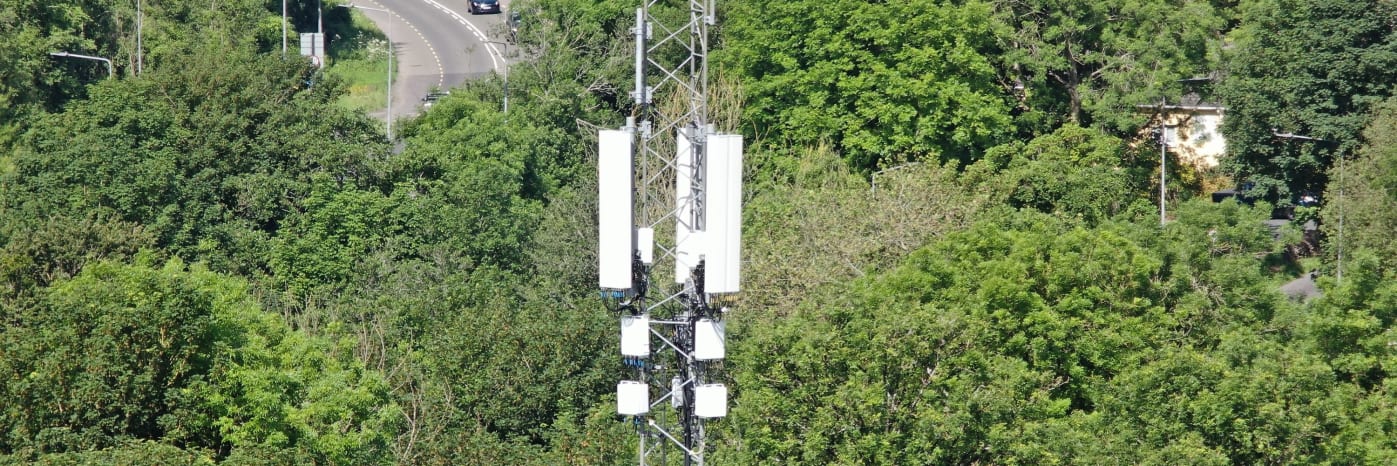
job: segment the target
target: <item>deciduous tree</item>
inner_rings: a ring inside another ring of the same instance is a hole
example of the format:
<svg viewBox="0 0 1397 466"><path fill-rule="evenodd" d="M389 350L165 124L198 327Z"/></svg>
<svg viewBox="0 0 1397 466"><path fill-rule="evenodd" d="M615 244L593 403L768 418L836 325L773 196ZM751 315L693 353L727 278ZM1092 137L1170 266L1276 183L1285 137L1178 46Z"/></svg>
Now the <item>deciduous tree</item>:
<svg viewBox="0 0 1397 466"><path fill-rule="evenodd" d="M715 61L742 81L747 99L743 118L754 127L753 131L775 145L794 143L811 147L826 141L860 171L868 172L910 160L972 162L984 150L1002 141L1010 129L1009 106L996 82L994 69L986 55L994 46L989 5L978 2L946 2L930 0L895 2L753 0L733 3L727 11L723 33L724 48L715 54Z"/></svg>
<svg viewBox="0 0 1397 466"><path fill-rule="evenodd" d="M996 20L1003 25L996 36L1003 53L995 55L1005 90L1017 94L1023 125L1034 134L1051 131L1064 121L1083 126L1099 126L1116 132L1132 131L1139 121L1133 106L1158 102L1161 97L1177 98L1181 91L1176 80L1214 72L1223 20L1210 2L1195 0L1143 1L1011 0L993 2Z"/></svg>
<svg viewBox="0 0 1397 466"><path fill-rule="evenodd" d="M1299 194L1323 192L1329 182L1329 169L1340 154L1353 154L1361 144L1360 133L1369 121L1371 107L1392 94L1397 76L1397 7L1393 2L1282 0L1259 0L1242 6L1242 24L1234 36L1236 46L1228 52L1226 77L1219 91L1229 111L1221 129L1227 138L1229 156L1222 160L1224 168L1240 182L1252 182L1252 194L1288 206ZM1277 138L1276 132L1301 135L1324 140L1314 141Z"/></svg>

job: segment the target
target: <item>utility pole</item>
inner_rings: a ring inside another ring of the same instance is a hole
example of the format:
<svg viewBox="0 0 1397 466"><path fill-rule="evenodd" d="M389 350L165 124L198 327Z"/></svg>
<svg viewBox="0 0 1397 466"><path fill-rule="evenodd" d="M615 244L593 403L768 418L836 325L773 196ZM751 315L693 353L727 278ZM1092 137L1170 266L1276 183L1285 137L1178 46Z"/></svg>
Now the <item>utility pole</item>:
<svg viewBox="0 0 1397 466"><path fill-rule="evenodd" d="M1160 159L1160 176L1159 180L1160 184L1159 202L1160 218L1160 226L1166 225L1166 177L1167 155L1167 127L1164 120L1165 116L1163 112L1164 100L1161 98L1160 123L1159 131Z"/></svg>
<svg viewBox="0 0 1397 466"><path fill-rule="evenodd" d="M282 58L285 58L287 50L287 0L282 0L282 18L281 25L282 47Z"/></svg>
<svg viewBox="0 0 1397 466"><path fill-rule="evenodd" d="M1167 160L1167 132L1168 126L1166 122L1169 115L1165 113L1165 109L1178 108L1184 108L1176 106L1168 106L1165 99L1161 97L1160 104L1156 105L1137 105L1136 108L1143 111L1151 111L1159 120L1157 131L1158 143L1160 147L1159 201L1160 225L1164 226L1167 222L1166 207L1167 180L1166 176Z"/></svg>
<svg viewBox="0 0 1397 466"><path fill-rule="evenodd" d="M703 464L707 448L705 423L727 415L727 387L720 382L726 342L724 320L733 296L739 291L743 144L741 135L719 133L708 119L708 33L716 18L712 0L643 0L636 10L635 59L634 112L622 129L599 131L598 177L599 281L603 303L620 317L622 361L630 375L617 386L618 413L631 419L637 434L638 464L670 464L670 451L686 466ZM687 102L683 109L665 115L654 102L658 99ZM688 16L675 25L676 14L651 15L655 8L687 8Z"/></svg>
<svg viewBox="0 0 1397 466"><path fill-rule="evenodd" d="M1160 220L1161 227L1167 223L1166 209L1167 181L1166 175L1168 140L1167 135L1169 127L1166 122L1169 115L1164 112L1168 110L1181 110L1186 111L1209 110L1220 110L1221 107L1204 105L1188 104L1183 102L1179 105L1168 105L1165 97L1161 96L1160 102L1157 106L1144 104L1135 106L1139 111L1151 111L1160 119L1158 130L1160 150L1159 200ZM1188 86L1193 86L1213 82L1213 76L1179 79L1175 81Z"/></svg>

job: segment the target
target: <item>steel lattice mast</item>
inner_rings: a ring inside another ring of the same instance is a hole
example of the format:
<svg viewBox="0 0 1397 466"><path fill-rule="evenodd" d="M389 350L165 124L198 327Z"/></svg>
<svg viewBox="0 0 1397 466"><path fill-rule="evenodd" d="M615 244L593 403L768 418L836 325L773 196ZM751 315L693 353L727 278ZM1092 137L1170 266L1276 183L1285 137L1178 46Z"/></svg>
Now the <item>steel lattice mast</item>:
<svg viewBox="0 0 1397 466"><path fill-rule="evenodd" d="M600 284L608 304L622 315L621 352L631 378L618 384L618 413L632 418L638 434L637 455L640 464L667 464L679 458L684 465L704 463L706 419L726 416L727 389L721 382L721 366L725 351L722 302L738 290L741 218L741 136L716 133L708 120L708 33L715 22L713 0L669 1L645 0L636 11L635 58L634 114L620 131L600 131L599 172ZM652 353L651 341L659 342Z"/></svg>

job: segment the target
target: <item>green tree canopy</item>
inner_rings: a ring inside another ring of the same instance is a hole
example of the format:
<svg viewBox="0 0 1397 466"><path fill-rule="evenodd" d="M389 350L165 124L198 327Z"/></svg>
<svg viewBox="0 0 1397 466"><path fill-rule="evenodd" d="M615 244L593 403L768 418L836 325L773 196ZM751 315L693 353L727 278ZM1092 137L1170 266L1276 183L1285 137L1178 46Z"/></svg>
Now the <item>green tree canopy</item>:
<svg viewBox="0 0 1397 466"><path fill-rule="evenodd" d="M1090 408L1088 387L1110 375L1103 369L1134 364L1139 352L1162 339L1172 326L1149 277L1159 274L1162 261L1117 234L1054 225L1050 222L1010 231L987 225L944 237L933 246L914 252L899 270L853 285L847 302L806 309L769 330L752 329L735 359L745 368L735 376L741 391L733 419L743 435L750 461L761 462L782 458L804 462L871 463L971 463L1003 455L1017 425L1027 421L1063 416L1072 408Z"/></svg>
<svg viewBox="0 0 1397 466"><path fill-rule="evenodd" d="M713 57L721 68L741 79L747 100L742 118L756 128L752 131L777 145L792 143L811 146L827 141L860 171L872 171L889 164L917 160L970 162L1010 132L1009 108L986 53L994 46L990 6L984 3L919 0L898 2L750 0L732 3L726 12L722 49Z"/></svg>
<svg viewBox="0 0 1397 466"><path fill-rule="evenodd" d="M1228 154L1222 166L1240 182L1253 182L1252 193L1281 205L1289 205L1297 195L1323 192L1329 180L1328 171L1340 154L1351 154L1361 145L1360 134L1370 119L1370 108L1392 94L1397 80L1397 3L1364 1L1257 0L1242 5L1242 24L1235 34L1235 46L1228 53L1227 75L1218 90L1229 110L1222 129L1227 138ZM1323 141L1277 138L1275 132L1309 136Z"/></svg>
<svg viewBox="0 0 1397 466"><path fill-rule="evenodd" d="M1350 253L1365 249L1379 257L1382 270L1397 271L1397 245L1393 239L1393 232L1397 232L1397 211L1393 207L1397 202L1397 97L1390 97L1383 103L1375 107L1372 121L1363 133L1364 143L1355 156L1344 164L1336 164L1330 168L1328 176L1333 181L1324 192L1323 227L1328 240L1327 253L1333 257L1341 246ZM1342 222L1347 230L1341 235L1338 228Z"/></svg>
<svg viewBox="0 0 1397 466"><path fill-rule="evenodd" d="M313 69L302 61L231 52L184 55L138 78L95 85L92 97L39 121L26 135L15 159L15 170L0 181L0 210L21 220L57 215L83 216L82 212L94 210L115 212L120 220L143 225L159 246L184 257L206 259L220 269L245 271L258 267L263 243L308 192L312 173L328 173L341 183L368 183L375 180L375 162L386 150L374 124L364 116L338 109L331 103L338 92L333 82L322 81L314 87L306 87Z"/></svg>
<svg viewBox="0 0 1397 466"><path fill-rule="evenodd" d="M1001 200L1016 208L1029 208L1049 213L1059 213L1078 216L1091 222L1103 220L1124 211L1146 191L1149 169L1141 166L1141 160L1131 156L1136 149L1129 148L1122 140L1097 130L1083 128L1069 123L1050 134L1038 137L1026 143L1013 142L994 147L986 153L985 158L969 168L964 179L970 183L985 185L1000 196Z"/></svg>
<svg viewBox="0 0 1397 466"><path fill-rule="evenodd" d="M1194 202L1186 205L1179 221L1165 228L1108 222L1092 228L1028 210L948 235L909 256L898 269L853 282L838 293L821 293L778 321L741 318L730 328L743 342L732 356L738 393L728 428L739 445L723 458L738 463L791 462L856 464L1089 462L1130 457L1143 462L1177 460L1252 462L1317 457L1349 418L1324 412L1355 400L1328 366L1312 352L1281 350L1283 341L1268 337L1266 328L1289 325L1296 316L1264 278L1261 256L1273 249L1261 222L1265 210ZM1293 396L1316 401L1277 414L1266 407ZM1157 391L1175 382L1180 396L1197 398L1196 407L1180 407L1172 392ZM1257 381L1278 378L1290 384L1281 392L1256 388ZM1217 347L1243 353L1214 361L1206 354ZM1307 429L1305 418L1322 414L1329 424ZM1243 416L1249 424L1229 424L1223 412ZM1198 373L1177 375L1144 375L1181 370ZM1215 428L1198 419L1204 416L1221 423ZM1154 456L1157 448L1171 448L1171 454ZM1299 368L1284 365L1292 359L1304 362ZM1156 415L1143 425L1133 420Z"/></svg>
<svg viewBox="0 0 1397 466"><path fill-rule="evenodd" d="M1219 35L1225 23L1212 2L1196 0L1130 1L1034 0L1026 1L994 1L995 19L1005 26L997 30L1001 53L994 55L1007 90L1017 89L1022 126L1032 134L1051 131L1064 121L1084 126L1098 125L1114 132L1128 132L1139 124L1134 105L1158 103L1162 96L1175 100L1182 91L1178 79L1205 75L1215 70Z"/></svg>
<svg viewBox="0 0 1397 466"><path fill-rule="evenodd" d="M380 463L394 434L400 414L381 375L366 369L347 346L293 332L276 315L264 313L248 294L246 283L195 267L188 269L176 259L161 269L102 261L89 266L77 277L54 284L36 306L4 310L7 328L0 336L0 392L7 400L0 429L0 454L32 455L113 447L130 440L161 441L222 456L236 448L265 448L288 451L312 460L360 464Z"/></svg>

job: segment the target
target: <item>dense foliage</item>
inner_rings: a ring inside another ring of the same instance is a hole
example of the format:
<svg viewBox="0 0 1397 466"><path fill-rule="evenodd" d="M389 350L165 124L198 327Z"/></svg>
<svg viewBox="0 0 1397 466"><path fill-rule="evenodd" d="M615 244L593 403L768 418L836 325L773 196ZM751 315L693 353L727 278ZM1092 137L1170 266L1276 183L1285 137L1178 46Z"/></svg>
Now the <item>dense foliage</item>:
<svg viewBox="0 0 1397 466"><path fill-rule="evenodd" d="M1177 96L1182 87L1176 80L1206 75L1217 67L1217 36L1223 31L1223 12L1212 2L1196 0L1164 0L1089 2L1051 0L993 1L997 19L1003 22L997 40L1003 52L996 57L1006 86L1012 88L1022 114L1021 124L1034 131L1046 131L1066 121L1085 126L1092 123L1120 131L1129 131L1140 119L1132 111L1132 106L1159 102L1163 98Z"/></svg>
<svg viewBox="0 0 1397 466"><path fill-rule="evenodd" d="M1094 222L1104 220L1124 211L1145 194L1150 169L1148 159L1143 159L1120 139L1103 133L1068 124L1049 134L1024 142L1005 143L986 152L983 159L967 170L964 179L989 185L1011 206L1080 217Z"/></svg>
<svg viewBox="0 0 1397 466"><path fill-rule="evenodd" d="M713 464L1117 464L1393 463L1397 458L1393 329L1397 314L1397 215L1397 105L1392 96L1397 45L1393 2L1270 0L1214 1L971 1L733 0L720 3L712 61L713 122L748 138L743 288L728 322L731 416L708 424ZM0 180L0 464L626 464L635 461L634 420L615 416L614 382L621 377L614 318L596 300L594 129L619 126L630 114L632 4L594 0L516 0L511 7L526 14L517 38L504 114L500 76L466 82L385 140L372 118L337 104L347 85L300 60L280 58L280 1L146 2L143 45L135 48L133 2L122 0L0 0ZM1169 219L1158 218L1159 149L1140 126L1159 101L1179 99L1194 77L1217 79L1229 148L1223 172L1186 172L1168 160ZM1320 193L1318 255L1296 247L1298 228L1264 226L1273 205L1302 192ZM1199 201L1199 185L1245 183L1267 196L1253 205ZM1290 300L1277 288L1300 274L1317 276L1317 297ZM48 56L54 49L113 57L114 78L100 64ZM316 25L313 2L290 2L293 30ZM326 30L358 38L343 9L333 9ZM653 12L665 18L688 15L684 2L660 2ZM1277 139L1275 131L1324 139ZM684 104L660 94L660 109Z"/></svg>
<svg viewBox="0 0 1397 466"><path fill-rule="evenodd" d="M22 455L106 448L133 440L164 440L203 455L222 455L250 448L259 456L277 454L330 462L363 464L383 462L401 417L382 375L368 370L345 345L294 332L276 316L263 312L247 292L246 283L196 267L188 270L177 259L158 269L138 261L134 266L103 262L89 264L79 276L50 285L38 305L6 312L7 327L0 340L5 357L0 360L0 393L8 400L0 449Z"/></svg>
<svg viewBox="0 0 1397 466"><path fill-rule="evenodd" d="M1154 226L1111 223L1093 227L1040 215L1016 215L946 236L907 257L897 269L852 283L844 294L806 302L785 320L743 319L744 338L734 379L741 391L731 423L743 447L725 458L737 463L777 462L870 464L1003 462L1007 463L1194 462L1277 463L1391 457L1390 429L1373 429L1363 408L1388 396L1381 360L1392 350L1362 344L1382 331L1385 302L1352 300L1357 293L1392 293L1392 284L1355 279L1330 297L1302 308L1272 292L1256 254L1267 254L1272 244L1256 209L1190 204L1163 233ZM1352 316L1336 323L1336 312Z"/></svg>
<svg viewBox="0 0 1397 466"><path fill-rule="evenodd" d="M1371 118L1370 108L1392 94L1397 81L1397 5L1386 1L1250 1L1242 11L1242 24L1234 33L1236 44L1227 63L1228 79L1224 80L1220 91L1229 105L1229 117L1224 122L1230 154L1223 165L1240 181L1253 182L1253 194L1287 205L1301 195L1322 193L1328 181L1328 169L1339 157L1352 155L1361 144L1360 133ZM1277 138L1276 133L1308 136L1321 141Z"/></svg>
<svg viewBox="0 0 1397 466"><path fill-rule="evenodd" d="M1375 108L1372 121L1363 133L1366 144L1350 159L1329 168L1328 178L1334 181L1322 193L1332 207L1323 210L1323 222L1327 237L1332 239L1330 249L1337 253L1341 244L1350 250L1370 250L1380 261L1380 265L1384 271L1397 271L1397 244L1391 232L1397 232L1397 211L1392 208L1397 199L1397 97L1390 97ZM1340 224L1346 225L1346 231L1340 232Z"/></svg>
<svg viewBox="0 0 1397 466"><path fill-rule="evenodd" d="M14 178L6 204L20 219L53 216L82 216L84 212L109 212L120 220L145 226L157 246L177 255L209 261L222 270L246 273L259 266L256 255L302 197L309 194L312 174L323 173L349 183L367 183L374 158L386 151L368 118L337 110L329 103L337 90L330 83L308 89L304 82L310 68L304 62L226 53L191 55L147 72L141 79L95 85L88 99L70 104L63 112L46 116L35 122L16 152Z"/></svg>
<svg viewBox="0 0 1397 466"><path fill-rule="evenodd" d="M892 163L919 160L972 160L977 153L1004 140L1010 128L1009 106L995 85L995 71L986 53L993 45L990 6L979 2L956 3L922 0L901 2L873 3L850 1L818 2L758 1L735 2L728 14L727 41L720 62L743 78L748 98L743 117L777 144L832 143L857 166L869 169Z"/></svg>

